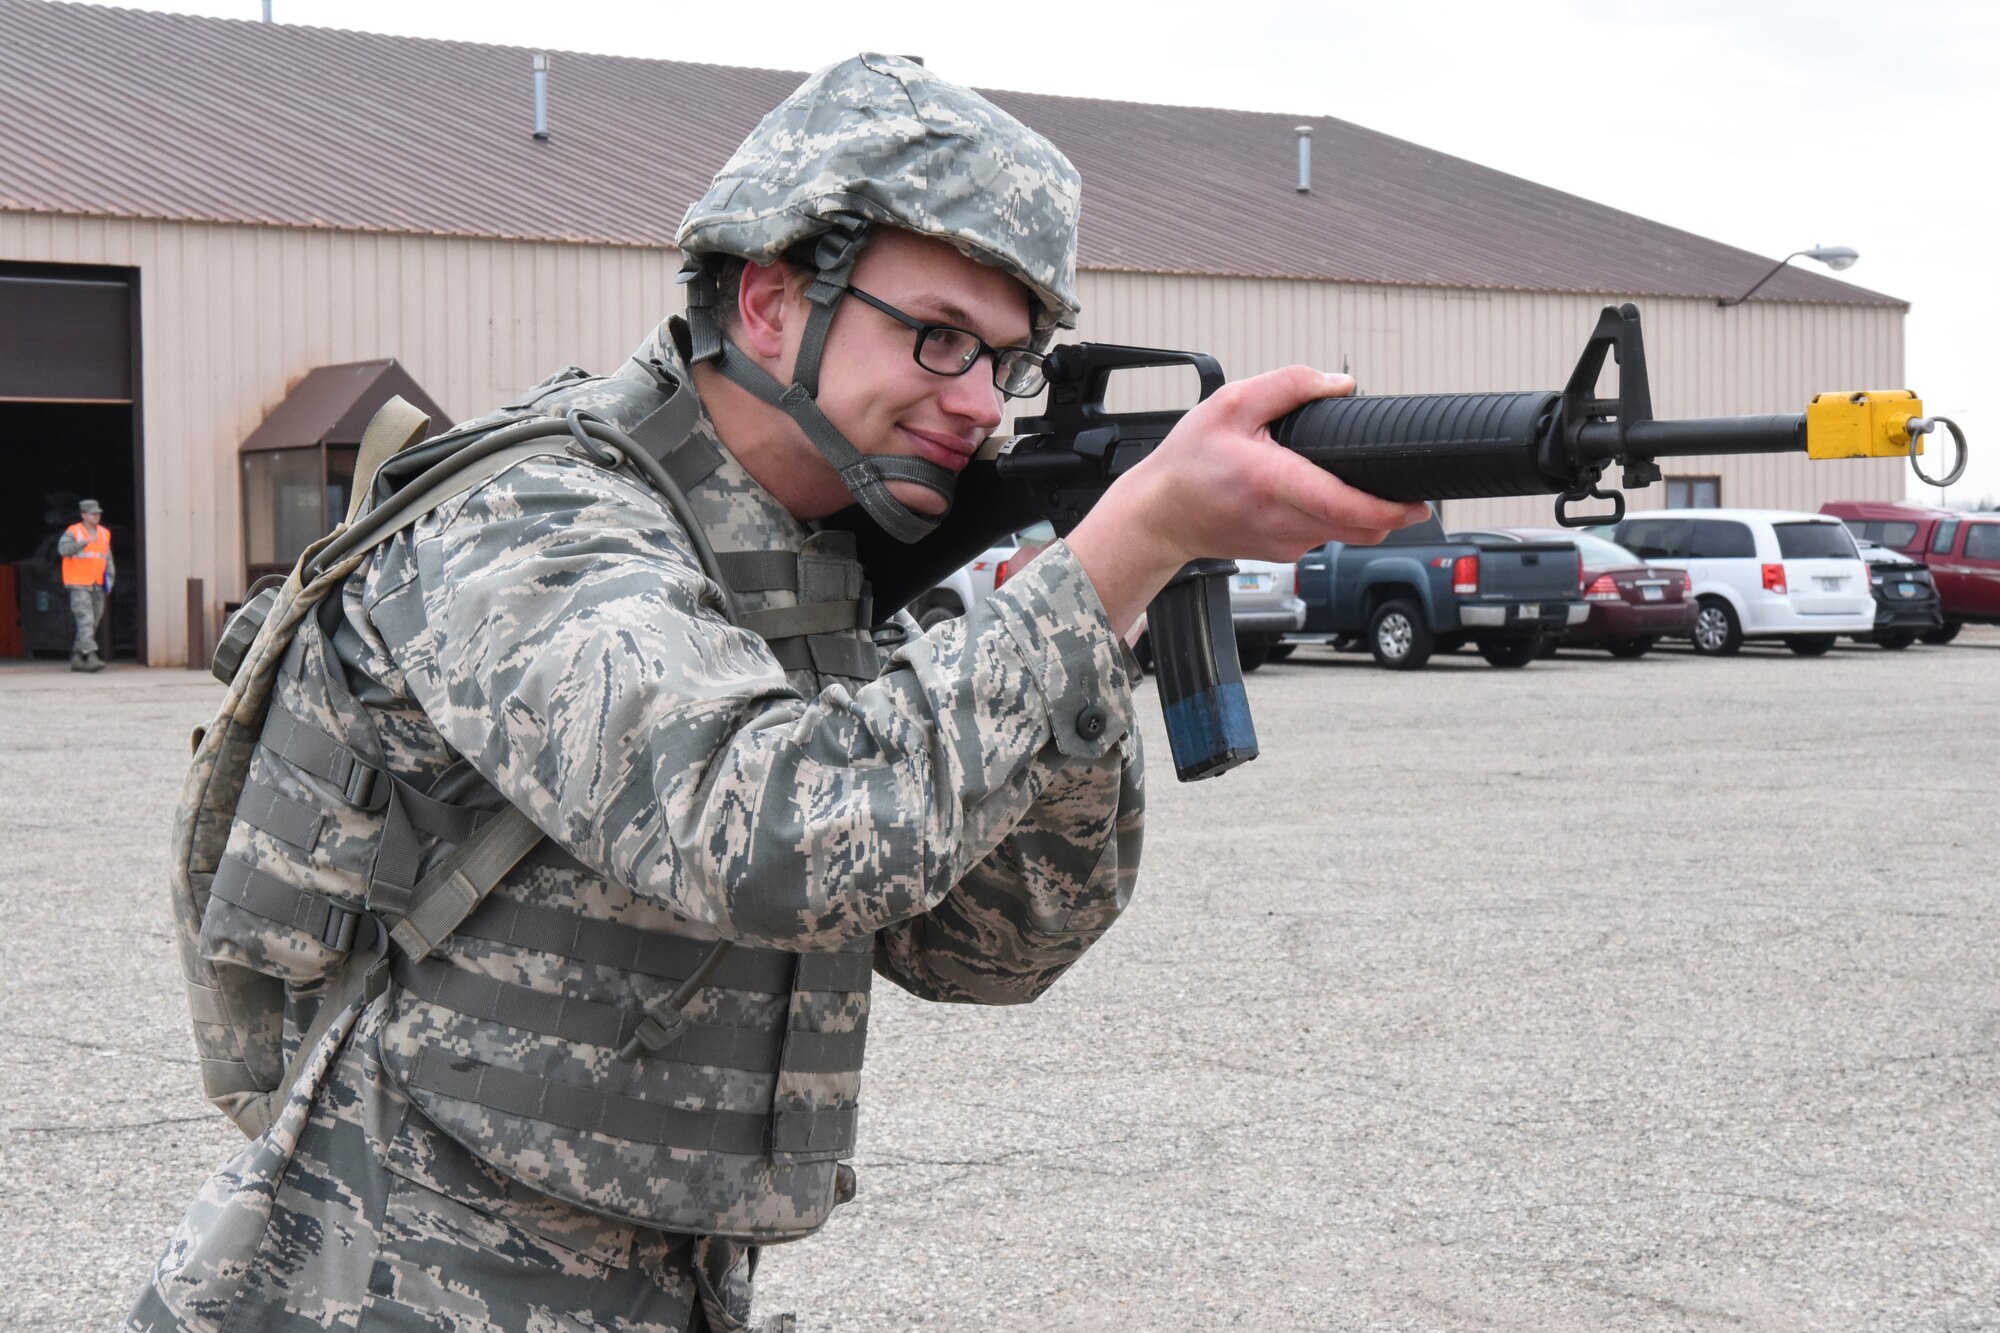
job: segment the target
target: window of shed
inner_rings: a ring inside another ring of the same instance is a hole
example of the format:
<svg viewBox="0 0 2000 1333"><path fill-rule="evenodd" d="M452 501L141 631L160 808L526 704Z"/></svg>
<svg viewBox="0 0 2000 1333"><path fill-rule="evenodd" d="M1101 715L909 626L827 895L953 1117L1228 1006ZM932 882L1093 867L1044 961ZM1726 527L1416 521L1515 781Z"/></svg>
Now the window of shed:
<svg viewBox="0 0 2000 1333"><path fill-rule="evenodd" d="M282 566L289 568L304 548L324 533L327 483L318 446L295 449L265 450L242 455L244 511L248 563L255 567Z"/></svg>
<svg viewBox="0 0 2000 1333"><path fill-rule="evenodd" d="M1720 476L1665 477L1667 492L1666 509L1715 508L1720 506Z"/></svg>

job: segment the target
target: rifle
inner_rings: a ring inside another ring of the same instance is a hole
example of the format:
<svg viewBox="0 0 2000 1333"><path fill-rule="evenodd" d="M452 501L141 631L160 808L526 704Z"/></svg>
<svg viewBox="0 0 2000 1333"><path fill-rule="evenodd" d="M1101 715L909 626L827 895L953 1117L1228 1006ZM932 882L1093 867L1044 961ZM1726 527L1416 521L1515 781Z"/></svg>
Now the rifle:
<svg viewBox="0 0 2000 1333"><path fill-rule="evenodd" d="M1923 403L1907 390L1819 394L1804 413L1663 421L1653 418L1638 309L1631 304L1605 308L1567 385L1561 391L1362 396L1315 400L1271 424L1272 438L1357 488L1390 500L1415 501L1554 494L1558 523L1572 527L1618 522L1626 512L1622 493L1599 486L1608 467L1620 466L1622 488L1641 488L1662 479L1657 460L1673 456L1803 452L1810 458L1908 457L1920 480L1948 487L1966 466L1965 437L1954 421L1924 414ZM1044 519L1066 535L1116 478L1156 448L1185 413L1180 410L1111 413L1104 406L1110 375L1120 369L1185 365L1197 370L1203 400L1225 383L1219 364L1206 354L1081 342L1055 348L1048 357L1049 399L1043 414L1017 421L1018 435L990 443L962 478L950 516L934 533L911 545L898 543L850 510L833 521L856 532L880 617L898 610L1007 533ZM1236 654L1228 590L1229 561L1199 560L1185 567L1154 600L1147 613L1169 738L1181 781L1215 776L1257 756L1257 743ZM1918 462L1925 436L1943 427L1956 442L1956 464L1942 479L1927 476ZM1616 397L1595 396L1607 354L1619 367ZM1579 515L1571 506L1609 501L1609 512Z"/></svg>

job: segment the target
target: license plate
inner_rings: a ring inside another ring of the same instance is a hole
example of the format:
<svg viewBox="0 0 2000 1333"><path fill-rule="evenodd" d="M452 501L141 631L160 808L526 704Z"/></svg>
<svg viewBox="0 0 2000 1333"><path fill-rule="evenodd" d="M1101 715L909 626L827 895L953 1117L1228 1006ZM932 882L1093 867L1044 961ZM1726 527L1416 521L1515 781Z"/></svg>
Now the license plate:
<svg viewBox="0 0 2000 1333"><path fill-rule="evenodd" d="M1665 591L1661 588L1648 586L1641 588L1642 599L1651 602L1663 600Z"/></svg>
<svg viewBox="0 0 2000 1333"><path fill-rule="evenodd" d="M1819 577L1817 581L1824 592L1838 592L1843 585L1844 579L1836 577Z"/></svg>
<svg viewBox="0 0 2000 1333"><path fill-rule="evenodd" d="M1917 585L1905 583L1897 585L1897 596L1904 598L1914 598L1919 596L1919 589Z"/></svg>
<svg viewBox="0 0 2000 1333"><path fill-rule="evenodd" d="M1272 575L1261 573L1238 573L1235 577L1235 586L1237 590L1247 592L1258 592L1267 590L1271 585Z"/></svg>
<svg viewBox="0 0 2000 1333"><path fill-rule="evenodd" d="M1525 619L1539 618L1540 613L1540 607L1538 603L1522 603L1518 609L1518 618Z"/></svg>

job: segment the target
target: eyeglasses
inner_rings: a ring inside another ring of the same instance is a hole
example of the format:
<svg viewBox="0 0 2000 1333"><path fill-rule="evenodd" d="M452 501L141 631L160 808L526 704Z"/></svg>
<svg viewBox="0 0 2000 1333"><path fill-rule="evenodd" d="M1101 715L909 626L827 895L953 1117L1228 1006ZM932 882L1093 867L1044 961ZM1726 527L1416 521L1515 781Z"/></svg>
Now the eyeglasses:
<svg viewBox="0 0 2000 1333"><path fill-rule="evenodd" d="M940 376L957 377L966 374L982 356L991 356L994 386L1007 397L1027 397L1039 393L1046 383L1044 356L1025 347L994 348L971 331L955 326L921 321L850 284L847 292L916 332L913 358L921 368Z"/></svg>

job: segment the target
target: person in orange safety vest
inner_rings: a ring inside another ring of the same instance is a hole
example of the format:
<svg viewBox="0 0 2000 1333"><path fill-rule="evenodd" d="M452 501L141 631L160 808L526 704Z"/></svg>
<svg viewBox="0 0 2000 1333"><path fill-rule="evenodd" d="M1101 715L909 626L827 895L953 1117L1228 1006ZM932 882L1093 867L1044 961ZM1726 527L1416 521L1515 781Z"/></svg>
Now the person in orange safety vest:
<svg viewBox="0 0 2000 1333"><path fill-rule="evenodd" d="M62 559L62 574L76 628L71 658L71 670L90 672L101 671L105 664L100 656L97 637L115 575L111 549L111 530L101 522L102 507L95 499L84 499L79 503L80 521L66 529L57 546Z"/></svg>

